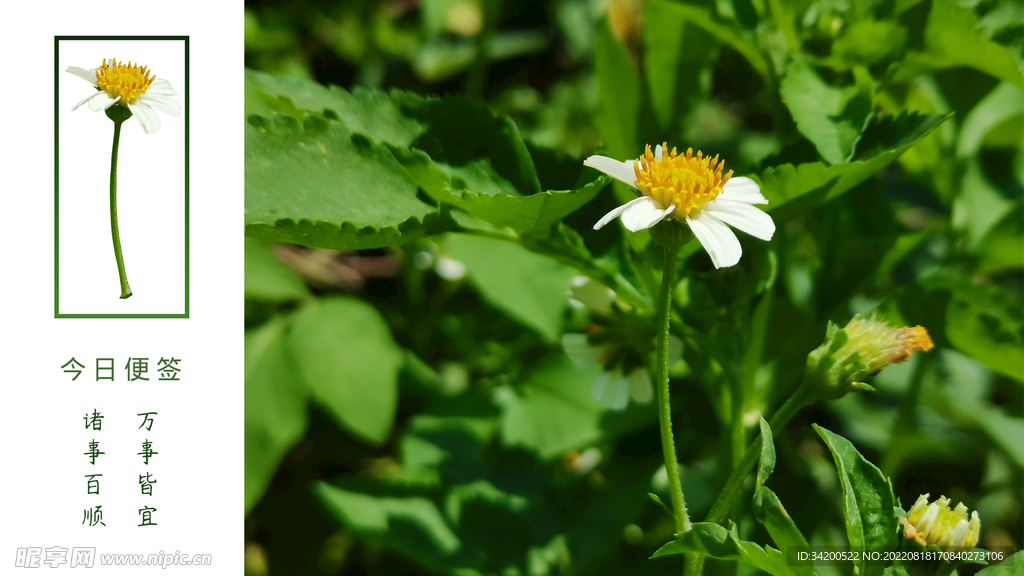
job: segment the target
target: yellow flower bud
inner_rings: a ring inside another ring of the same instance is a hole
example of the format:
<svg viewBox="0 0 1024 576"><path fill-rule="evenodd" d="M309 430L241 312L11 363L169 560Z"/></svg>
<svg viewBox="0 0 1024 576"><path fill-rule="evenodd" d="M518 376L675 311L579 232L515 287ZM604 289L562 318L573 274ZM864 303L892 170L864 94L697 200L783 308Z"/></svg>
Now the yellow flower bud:
<svg viewBox="0 0 1024 576"><path fill-rule="evenodd" d="M936 545L948 551L965 551L974 548L979 541L980 521L977 511L972 512L968 520L968 508L961 502L953 510L949 509L950 500L943 495L933 503L928 502L929 494L921 495L904 518L899 518L904 528L905 535L908 540L914 540L925 546Z"/></svg>

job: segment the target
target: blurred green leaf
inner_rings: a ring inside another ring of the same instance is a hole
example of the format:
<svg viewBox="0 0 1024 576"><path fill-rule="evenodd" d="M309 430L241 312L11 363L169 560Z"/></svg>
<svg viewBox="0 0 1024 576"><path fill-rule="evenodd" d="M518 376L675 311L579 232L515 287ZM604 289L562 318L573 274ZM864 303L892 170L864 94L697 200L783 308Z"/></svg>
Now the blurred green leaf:
<svg viewBox="0 0 1024 576"><path fill-rule="evenodd" d="M302 299L310 294L300 276L277 258L270 246L246 237L244 246L245 286L245 297L268 302L287 302Z"/></svg>
<svg viewBox="0 0 1024 576"><path fill-rule="evenodd" d="M451 257L466 264L467 278L491 304L540 334L547 342L555 342L561 332L562 316L568 297L569 283L574 274L572 270L549 258L532 253L514 243L502 240L468 235L449 235L446 245Z"/></svg>
<svg viewBox="0 0 1024 576"><path fill-rule="evenodd" d="M761 191L769 200L767 210L773 214L773 218L784 220L820 204L836 198L881 170L948 117L908 114L893 118L874 118L858 143L854 161L827 167L819 162L796 165L787 164L765 169L760 176Z"/></svg>
<svg viewBox="0 0 1024 576"><path fill-rule="evenodd" d="M788 565L785 554L769 546L762 547L755 543L738 539L734 525L731 531L717 524L711 523L695 523L690 531L683 534L677 539L663 546L654 553L651 558L690 553L696 553L719 559L740 560L756 568L775 576L797 576L801 573L794 567Z"/></svg>
<svg viewBox="0 0 1024 576"><path fill-rule="evenodd" d="M1018 551L998 565L994 566L989 566L979 571L975 576L1019 576L1024 565L1024 551Z"/></svg>
<svg viewBox="0 0 1024 576"><path fill-rule="evenodd" d="M594 64L599 83L599 106L595 121L607 147L603 154L615 158L628 158L638 156L640 148L639 120L643 104L643 92L640 77L627 48L615 38L606 19L598 27L595 42Z"/></svg>
<svg viewBox="0 0 1024 576"><path fill-rule="evenodd" d="M656 0L644 4L644 74L652 107L662 134L668 137L677 134L680 121L685 111L693 107L710 90L711 68L718 46L717 40L707 32L686 19L684 12L677 9L679 4Z"/></svg>
<svg viewBox="0 0 1024 576"><path fill-rule="evenodd" d="M1024 312L1019 298L991 285L976 285L965 282L951 283L952 297L946 311L946 335L954 346L996 371L1020 382L1024 380L1024 351L1022 333L1024 326Z"/></svg>
<svg viewBox="0 0 1024 576"><path fill-rule="evenodd" d="M287 116L279 115L273 121L252 115L245 127L245 222L247 235L258 239L337 249L364 249L407 243L425 234L430 221L438 222L435 208L417 199L417 185L385 146L374 143L362 134L350 133L344 125L315 116L309 116L302 125Z"/></svg>
<svg viewBox="0 0 1024 576"><path fill-rule="evenodd" d="M964 119L957 145L957 155L962 158L968 158L975 155L985 146L987 141L994 140L996 145L1012 146L1021 144L1024 139L1024 92L1019 87L1006 83L1001 83L979 102L972 109ZM1002 136L1005 131L1009 136Z"/></svg>
<svg viewBox="0 0 1024 576"><path fill-rule="evenodd" d="M776 459L776 455L771 428L767 422L761 416L759 423L761 434L761 449L756 477L755 488L759 488L763 485L774 470Z"/></svg>
<svg viewBox="0 0 1024 576"><path fill-rule="evenodd" d="M403 361L402 352L393 341L388 327L374 307L360 300L344 297L331 297L307 303L296 313L289 339L289 345L301 376L313 394L344 427L369 443L380 445L388 438L394 418L397 402L397 376Z"/></svg>
<svg viewBox="0 0 1024 576"><path fill-rule="evenodd" d="M907 30L893 21L864 19L849 23L832 45L832 53L827 63L842 71L857 66L869 66L883 61L896 59L907 39Z"/></svg>
<svg viewBox="0 0 1024 576"><path fill-rule="evenodd" d="M461 547L461 541L445 521L434 502L421 496L401 497L381 497L349 490L323 482L315 484L315 492L331 513L347 528L359 535L415 553L421 550L429 550L433 555L448 556L455 554Z"/></svg>
<svg viewBox="0 0 1024 576"><path fill-rule="evenodd" d="M895 501L889 481L879 469L863 457L849 441L815 424L814 429L827 445L834 458L843 492L844 513L849 544L853 547L874 546L894 546L897 526L897 520L893 512ZM854 574L868 576L882 573L883 566L866 564L862 558L854 562Z"/></svg>
<svg viewBox="0 0 1024 576"><path fill-rule="evenodd" d="M563 355L534 370L518 392L505 388L496 391L496 402L502 407L501 428L502 443L510 447L522 447L535 451L542 459L549 460L559 457L569 450L582 448L653 422L657 416L651 406L633 406L623 412L610 412L592 398L590 393L598 368L579 370Z"/></svg>
<svg viewBox="0 0 1024 576"><path fill-rule="evenodd" d="M863 130L872 106L872 82L865 72L856 74L857 82L855 86L838 88L825 83L814 69L810 61L802 57L796 57L789 65L786 75L780 83L780 93L800 132L811 141L825 160L834 165L844 162L852 155L854 145Z"/></svg>
<svg viewBox="0 0 1024 576"><path fill-rule="evenodd" d="M246 332L244 341L245 354L245 509L247 513L260 500L271 481L283 456L303 435L307 427L306 405L308 392L288 355L285 333L287 322L281 317L274 317L265 324Z"/></svg>
<svg viewBox="0 0 1024 576"><path fill-rule="evenodd" d="M978 247L979 259L976 271L980 274L989 274L1014 270L1024 269L1024 199L1018 199L1000 222L996 223Z"/></svg>
<svg viewBox="0 0 1024 576"><path fill-rule="evenodd" d="M760 486L756 491L753 497L753 507L755 515L760 523L767 529L773 540L780 550L786 550L790 547L807 547L809 544L797 527L781 503L777 495L765 486ZM813 566L792 566L793 571L802 576L814 576Z"/></svg>

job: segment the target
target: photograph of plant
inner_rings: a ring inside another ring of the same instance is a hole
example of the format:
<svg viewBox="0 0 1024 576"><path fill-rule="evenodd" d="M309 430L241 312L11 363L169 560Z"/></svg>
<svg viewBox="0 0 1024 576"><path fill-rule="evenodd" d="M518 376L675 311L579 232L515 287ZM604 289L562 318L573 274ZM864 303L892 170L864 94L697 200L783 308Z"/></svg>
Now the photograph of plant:
<svg viewBox="0 0 1024 576"><path fill-rule="evenodd" d="M1024 8L1000 0L567 0L515 2L480 0L364 0L347 2L245 3L245 411L245 574L253 576L305 574L599 575L642 574L817 576L1010 576L1024 567L1024 244Z"/></svg>

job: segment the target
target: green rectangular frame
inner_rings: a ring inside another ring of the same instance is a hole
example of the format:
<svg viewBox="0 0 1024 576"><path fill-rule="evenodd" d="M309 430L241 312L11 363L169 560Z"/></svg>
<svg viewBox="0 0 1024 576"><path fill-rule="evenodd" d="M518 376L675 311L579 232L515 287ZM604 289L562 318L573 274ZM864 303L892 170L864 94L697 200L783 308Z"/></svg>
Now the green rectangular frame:
<svg viewBox="0 0 1024 576"><path fill-rule="evenodd" d="M189 113L185 114L184 134L185 146L185 194L184 217L185 224L184 293L185 298L184 314L59 314L59 272L58 268L59 256L59 138L57 85L60 72L60 64L57 60L59 56L59 42L65 40L178 40L184 42L185 53L184 109L189 111L189 36L54 36L55 75L54 80L54 120L55 185L54 194L54 314L54 318L189 318L189 139Z"/></svg>

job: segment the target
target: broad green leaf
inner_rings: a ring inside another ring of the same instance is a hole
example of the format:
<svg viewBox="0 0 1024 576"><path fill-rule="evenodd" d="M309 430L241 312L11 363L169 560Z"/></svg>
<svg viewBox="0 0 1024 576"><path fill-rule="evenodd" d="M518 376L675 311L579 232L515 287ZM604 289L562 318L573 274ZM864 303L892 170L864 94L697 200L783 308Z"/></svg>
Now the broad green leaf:
<svg viewBox="0 0 1024 576"><path fill-rule="evenodd" d="M301 124L288 116L278 115L273 121L252 115L245 126L245 215L246 235L264 240L336 249L376 248L410 242L426 233L428 221L438 222L436 209L417 198L417 185L384 145L375 143L362 134L352 133L342 124L311 115Z"/></svg>
<svg viewBox="0 0 1024 576"><path fill-rule="evenodd" d="M1001 83L973 107L964 119L957 145L957 155L961 158L969 158L979 152L991 135L1000 143L1011 145L1019 145L1024 137L1021 132L1021 128L1024 123L1024 92L1019 87L1006 83ZM1009 131L1009 137L999 138L1003 131Z"/></svg>
<svg viewBox="0 0 1024 576"><path fill-rule="evenodd" d="M595 42L594 64L600 90L599 110L594 120L608 148L602 154L622 159L639 156L639 120L643 104L643 93L639 73L632 62L628 49L615 38L606 19L598 25Z"/></svg>
<svg viewBox="0 0 1024 576"><path fill-rule="evenodd" d="M746 59L754 70L766 81L770 80L769 68L760 48L746 37L743 30L732 24L721 20L712 14L711 10L699 5L691 3L677 3L659 2L666 11L670 10L711 34L721 42L731 47Z"/></svg>
<svg viewBox="0 0 1024 576"><path fill-rule="evenodd" d="M621 412L610 412L592 398L590 392L599 367L583 370L578 369L563 355L556 360L545 364L529 375L525 383L516 392L509 388L503 388L495 392L495 401L502 409L500 430L503 444L510 447L522 447L536 452L541 459L550 460L561 456L569 450L582 448L652 423L656 416L649 406L631 407Z"/></svg>
<svg viewBox="0 0 1024 576"><path fill-rule="evenodd" d="M761 448L756 478L755 489L762 486L774 470L776 459L776 454L774 445L772 432L768 423L762 416L759 420L761 435Z"/></svg>
<svg viewBox="0 0 1024 576"><path fill-rule="evenodd" d="M444 556L455 554L461 547L461 541L444 519L434 502L422 496L399 497L377 496L353 491L319 481L315 486L316 494L329 512L347 528L358 535L383 542L412 553L424 548Z"/></svg>
<svg viewBox="0 0 1024 576"><path fill-rule="evenodd" d="M278 113L287 114L299 121L304 120L307 113L323 115L328 118L340 120L352 132L362 133L379 142L387 142L397 146L408 146L426 131L426 127L419 121L406 115L401 108L407 102L417 103L422 98L400 92L387 93L357 88L350 92L337 86L326 87L317 82L273 75L245 69L245 118L255 115L272 118Z"/></svg>
<svg viewBox="0 0 1024 576"><path fill-rule="evenodd" d="M300 276L281 262L270 247L256 240L246 238L244 247L245 267L245 298L270 302L286 302L302 299L310 294Z"/></svg>
<svg viewBox="0 0 1024 576"><path fill-rule="evenodd" d="M839 164L847 160L853 152L854 144L863 130L872 106L872 82L866 73L855 74L858 80L855 86L838 88L825 83L815 70L810 61L802 57L797 57L789 64L786 75L780 83L780 93L800 132L813 143L822 157L831 164Z"/></svg>
<svg viewBox="0 0 1024 576"><path fill-rule="evenodd" d="M245 509L247 513L262 497L284 455L304 434L307 424L306 406L308 391L298 376L287 352L285 332L286 322L282 317L275 316L264 325L246 332L244 341L245 349Z"/></svg>
<svg viewBox="0 0 1024 576"><path fill-rule="evenodd" d="M448 235L446 246L451 257L465 264L468 278L486 300L518 321L535 330L547 341L554 342L561 332L563 310L567 302L569 283L574 274L571 269L547 257L532 253L512 242L490 238L467 235Z"/></svg>
<svg viewBox="0 0 1024 576"><path fill-rule="evenodd" d="M650 101L662 135L672 135L678 132L680 118L690 109L710 90L711 70L718 48L718 41L707 32L686 19L684 12L676 9L679 4L658 0L653 0L644 4L644 69Z"/></svg>
<svg viewBox="0 0 1024 576"><path fill-rule="evenodd" d="M807 547L809 544L783 506L776 494L765 486L761 486L756 491L753 498L753 508L758 521L765 526L780 551L785 551L790 547ZM804 576L813 576L814 572L812 566L793 566L793 571Z"/></svg>
<svg viewBox="0 0 1024 576"><path fill-rule="evenodd" d="M835 461L842 490L847 535L851 547L876 546L894 546L897 520L892 511L895 501L889 481L879 469L863 457L849 441L815 424L814 428L829 448ZM882 573L883 566L868 565L862 560L854 563L854 574L868 576Z"/></svg>
<svg viewBox="0 0 1024 576"><path fill-rule="evenodd" d="M1001 221L995 225L979 246L979 260L976 271L980 274L987 274L1024 268L1024 200L1018 199L1012 208Z"/></svg>
<svg viewBox="0 0 1024 576"><path fill-rule="evenodd" d="M714 523L695 523L690 531L680 535L678 539L663 546L653 554L651 558L690 553L697 553L718 559L739 560L775 576L798 576L803 572L797 572L798 567L788 566L785 554L769 546L762 547L756 543L740 540L737 535L734 527L732 531Z"/></svg>
<svg viewBox="0 0 1024 576"><path fill-rule="evenodd" d="M972 11L953 0L933 0L925 31L925 41L928 51L924 56L931 65L970 67L1010 83L1020 88L1024 88L1024 77L1014 56L1006 49L985 36L978 28L976 17Z"/></svg>
<svg viewBox="0 0 1024 576"><path fill-rule="evenodd" d="M591 200L608 182L608 178L600 177L575 190L541 192L527 196L512 195L500 192L492 194L478 192L468 185L468 189L453 183L453 178L429 159L428 155L418 150L404 150L395 148L393 152L395 156L407 169L424 191L437 201L448 203L461 209L473 216L498 227L507 227L521 234L544 233L554 224Z"/></svg>
<svg viewBox="0 0 1024 576"><path fill-rule="evenodd" d="M820 163L808 163L795 166L788 164L767 169L760 174L761 190L769 200L767 208L776 220L785 220L812 207L836 198L881 170L948 117L907 114L893 118L874 118L858 142L853 161L845 164L826 166Z"/></svg>
<svg viewBox="0 0 1024 576"><path fill-rule="evenodd" d="M907 39L907 30L893 21L864 19L855 21L845 26L841 34L832 45L832 52L827 64L843 71L856 66L869 66L882 61L890 61L900 53Z"/></svg>
<svg viewBox="0 0 1024 576"><path fill-rule="evenodd" d="M370 443L380 445L386 440L391 430L397 404L397 378L403 359L401 351L392 339L389 329L375 308L360 300L346 297L332 297L307 303L294 317L289 343L299 373L314 396L345 428Z"/></svg>
<svg viewBox="0 0 1024 576"><path fill-rule="evenodd" d="M995 371L1020 381L1024 381L1024 349L1022 345L1024 325L1020 299L993 285L976 285L966 282L958 282L951 286L952 297L946 310L946 336L953 345Z"/></svg>
<svg viewBox="0 0 1024 576"><path fill-rule="evenodd" d="M966 167L961 184L963 192L955 198L951 211L950 224L965 233L967 250L973 252L984 248L982 241L998 223L1007 217L1013 211L1015 203L1004 196L1001 190L995 187L986 177L980 162L973 157L965 161Z"/></svg>
<svg viewBox="0 0 1024 576"><path fill-rule="evenodd" d="M1019 551L999 564L994 566L989 566L977 572L976 576L1018 576L1024 572L1024 551Z"/></svg>

